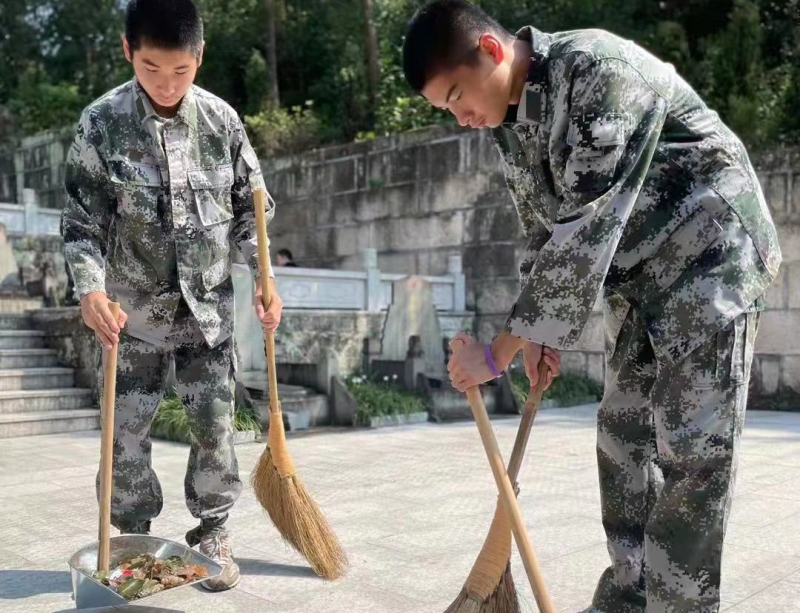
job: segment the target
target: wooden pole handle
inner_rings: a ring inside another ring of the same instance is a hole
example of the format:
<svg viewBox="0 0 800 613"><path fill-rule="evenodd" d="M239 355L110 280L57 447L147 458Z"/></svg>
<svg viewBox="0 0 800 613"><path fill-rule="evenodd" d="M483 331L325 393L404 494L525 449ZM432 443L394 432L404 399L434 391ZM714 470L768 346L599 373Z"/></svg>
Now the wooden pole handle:
<svg viewBox="0 0 800 613"><path fill-rule="evenodd" d="M98 571L108 571L110 562L110 521L113 466L113 452L117 359L118 355L118 344L114 344L110 351L103 349L104 355L104 386L101 421L102 425L99 500L100 513L99 526ZM120 307L118 303L110 302L109 308L114 318L118 320L120 313Z"/></svg>
<svg viewBox="0 0 800 613"><path fill-rule="evenodd" d="M539 609L541 613L555 613L555 609L546 589L536 556L526 530L511 482L508 475L478 386L467 389L467 395L500 496L511 521L512 532L520 554ZM451 345L455 353L462 348L464 342L456 340Z"/></svg>
<svg viewBox="0 0 800 613"><path fill-rule="evenodd" d="M534 420L540 406L543 393L543 387L546 380L549 369L542 358L539 365L539 378L538 385L535 392L528 395L509 463L507 472L509 479L517 492L518 488L518 475Z"/></svg>
<svg viewBox="0 0 800 613"><path fill-rule="evenodd" d="M262 303L265 311L268 307L271 300L267 262L269 261L266 213L267 196L263 189L253 189L253 195L257 241L257 249L262 295ZM264 337L267 355L269 398L270 414L279 414L281 410L278 396L275 351L275 343L274 332L270 330L264 330Z"/></svg>

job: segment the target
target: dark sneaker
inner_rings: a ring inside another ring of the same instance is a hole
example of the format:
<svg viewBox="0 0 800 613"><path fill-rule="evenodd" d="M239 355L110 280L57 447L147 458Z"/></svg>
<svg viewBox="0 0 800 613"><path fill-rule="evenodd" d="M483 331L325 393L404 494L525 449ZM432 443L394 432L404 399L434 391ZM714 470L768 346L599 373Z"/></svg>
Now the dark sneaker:
<svg viewBox="0 0 800 613"><path fill-rule="evenodd" d="M121 535L150 535L150 530L151 524L149 521L138 524L132 525L124 525L119 528Z"/></svg>
<svg viewBox="0 0 800 613"><path fill-rule="evenodd" d="M199 552L218 563L222 568L222 574L201 583L203 587L211 591L223 591L231 589L240 582L240 573L238 565L234 561L229 533L224 530L217 530L207 534L202 534L202 528L199 526L186 534L186 542L192 547L199 545Z"/></svg>

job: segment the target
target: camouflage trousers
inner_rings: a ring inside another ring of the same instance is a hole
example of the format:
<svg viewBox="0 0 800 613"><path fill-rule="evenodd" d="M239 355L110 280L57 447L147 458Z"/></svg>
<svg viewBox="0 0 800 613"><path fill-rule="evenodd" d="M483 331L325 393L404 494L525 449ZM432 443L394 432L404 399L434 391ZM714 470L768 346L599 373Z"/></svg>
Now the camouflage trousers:
<svg viewBox="0 0 800 613"><path fill-rule="evenodd" d="M150 521L158 516L163 506L162 490L151 460L150 427L165 391L170 357L174 357L178 396L184 407L193 433L184 484L186 504L192 515L200 520L204 531L211 531L223 525L242 488L233 441L234 381L233 377L236 361L233 336L211 349L207 344L196 321L182 301L165 346L161 347L122 333L119 344L115 407L112 524L124 532L137 532L149 529Z"/></svg>
<svg viewBox="0 0 800 613"><path fill-rule="evenodd" d="M598 413L597 450L603 523L612 564L603 574L594 595L593 607L605 613L716 613L718 609L723 542L733 493L739 443L745 413L749 376L759 315L756 311L742 314L677 365L657 360L643 322L627 304L606 301L606 363L605 394Z"/></svg>

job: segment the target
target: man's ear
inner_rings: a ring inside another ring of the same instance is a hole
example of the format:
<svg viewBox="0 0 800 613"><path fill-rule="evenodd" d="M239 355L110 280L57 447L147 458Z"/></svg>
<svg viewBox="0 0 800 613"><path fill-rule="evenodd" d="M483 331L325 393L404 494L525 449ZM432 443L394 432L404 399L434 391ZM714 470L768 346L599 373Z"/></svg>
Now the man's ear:
<svg viewBox="0 0 800 613"><path fill-rule="evenodd" d="M201 46L197 60L198 62L198 68L202 65L204 49L205 45L205 41L203 40L201 44Z"/></svg>
<svg viewBox="0 0 800 613"><path fill-rule="evenodd" d="M491 57L495 64L500 64L504 58L504 50L501 42L492 34L484 33L479 39L479 50Z"/></svg>
<svg viewBox="0 0 800 613"><path fill-rule="evenodd" d="M124 54L127 60L132 63L132 54L126 36L123 34L121 34L121 38Z"/></svg>

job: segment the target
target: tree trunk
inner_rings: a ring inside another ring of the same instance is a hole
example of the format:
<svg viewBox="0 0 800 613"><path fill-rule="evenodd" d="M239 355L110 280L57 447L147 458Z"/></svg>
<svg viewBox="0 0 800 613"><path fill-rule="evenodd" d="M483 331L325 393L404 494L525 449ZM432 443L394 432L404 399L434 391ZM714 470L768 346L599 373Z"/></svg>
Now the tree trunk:
<svg viewBox="0 0 800 613"><path fill-rule="evenodd" d="M377 107L377 94L379 85L380 73L378 44L376 31L373 18L373 5L372 0L362 0L365 23L367 76L368 96L370 108L368 114L370 127L374 127L374 118Z"/></svg>
<svg viewBox="0 0 800 613"><path fill-rule="evenodd" d="M278 75L277 70L276 39L275 28L276 16L275 5L274 0L264 0L266 15L266 36L267 62L269 74L268 94L268 98L271 103L277 106L279 102Z"/></svg>

